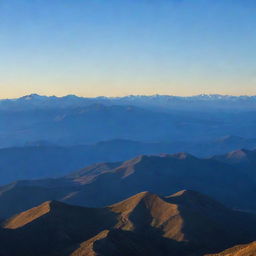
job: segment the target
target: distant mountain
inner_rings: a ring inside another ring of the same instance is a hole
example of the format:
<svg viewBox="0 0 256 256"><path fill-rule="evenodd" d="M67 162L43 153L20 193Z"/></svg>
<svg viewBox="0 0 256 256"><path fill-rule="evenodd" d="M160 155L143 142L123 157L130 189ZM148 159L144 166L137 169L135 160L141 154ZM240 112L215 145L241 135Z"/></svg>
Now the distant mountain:
<svg viewBox="0 0 256 256"><path fill-rule="evenodd" d="M0 101L0 148L30 145L34 143L45 143L49 145L62 145L66 146L96 143L101 141L119 139L131 140L147 142L172 142L177 141L202 143L202 142L215 140L226 135L245 138L254 138L256 127L256 108L252 107L256 100L252 97L231 97L205 96L186 98L163 96L139 96L119 98L81 98L74 96L68 96L60 98L35 95L30 95L17 99ZM240 140L233 141L227 140L218 143L241 144ZM230 107L223 107L218 104L230 104ZM178 104L185 104L184 108Z"/></svg>
<svg viewBox="0 0 256 256"><path fill-rule="evenodd" d="M184 151L200 157L211 157L209 156L224 154L228 152L235 151L239 149L244 149L251 150L256 149L256 139L252 138L244 138L239 136L235 136L227 135L229 136L225 136L207 141L189 142L176 142L175 145L179 151Z"/></svg>
<svg viewBox="0 0 256 256"><path fill-rule="evenodd" d="M210 119L209 115L199 116L194 114L179 112L167 113L148 110L132 106L107 106L94 104L83 108L55 109L46 110L34 109L24 111L11 109L0 112L0 147L21 146L25 145L34 141L44 141L54 145L79 145L83 144L94 143L105 140L122 139L152 142L165 141L171 141L176 138L182 138L182 140L192 140L191 135L186 134L189 129L199 140L206 136L205 131L206 129L210 130L219 124L219 120Z"/></svg>
<svg viewBox="0 0 256 256"><path fill-rule="evenodd" d="M15 99L4 99L0 100L0 109L7 109L11 108L13 109L20 108L25 110L33 108L49 109L52 108L65 108L87 106L91 104L118 105L131 105L150 108L179 109L191 109L191 107L198 110L203 107L207 109L216 109L220 108L225 109L232 109L249 110L256 109L256 96L236 96L212 94L204 94L193 96L185 97L166 95L153 95L149 96L141 95L132 95L121 97L97 97L93 98L79 97L75 95L68 95L63 97L49 96L49 97L36 94L31 94Z"/></svg>
<svg viewBox="0 0 256 256"><path fill-rule="evenodd" d="M256 211L255 197L256 177L255 173L256 165L255 161L243 164L232 164L223 160L218 158L201 159L185 153L170 155L166 154L158 155L143 155L124 162L115 162L94 164L85 168L60 178L36 180L28 180L18 181L5 186L0 187L0 216L5 217L30 208L45 201L52 200L56 200L83 206L100 207L116 202L139 192L149 190L158 194L165 194L186 188L199 191L209 195L216 199L233 208L252 211ZM256 151L247 151L248 156L252 159L256 159Z"/></svg>
<svg viewBox="0 0 256 256"><path fill-rule="evenodd" d="M23 256L34 255L90 256L100 255L105 256L126 256L157 255L162 256L169 255L178 256L203 255L204 253L215 252L238 243L246 242L256 238L256 216L230 210L212 199L193 191L181 191L173 195L164 198L148 192L137 194L123 201L104 208L86 208L68 205L57 201L49 201L12 217L3 222L0 232L1 240L0 251L1 255Z"/></svg>
<svg viewBox="0 0 256 256"><path fill-rule="evenodd" d="M100 162L110 162L121 161L145 154L154 154L182 152L188 152L198 156L203 157L222 154L236 149L243 148L251 149L256 148L256 139L247 139L228 136L215 141L198 143L177 141L170 143L166 143L162 142L156 143L143 142L127 140L115 140L105 141L94 144L75 146L59 146L51 145L44 141L36 141L28 146L0 149L0 184L5 184L17 180L26 179L52 178L62 176L68 173L82 168L88 165Z"/></svg>
<svg viewBox="0 0 256 256"><path fill-rule="evenodd" d="M243 168L248 167L248 168L251 167L253 168L256 164L256 152L255 150L251 151L251 150L242 149L240 150L236 150L223 155L216 156L212 157L218 161L219 161L230 164L231 165L243 166Z"/></svg>

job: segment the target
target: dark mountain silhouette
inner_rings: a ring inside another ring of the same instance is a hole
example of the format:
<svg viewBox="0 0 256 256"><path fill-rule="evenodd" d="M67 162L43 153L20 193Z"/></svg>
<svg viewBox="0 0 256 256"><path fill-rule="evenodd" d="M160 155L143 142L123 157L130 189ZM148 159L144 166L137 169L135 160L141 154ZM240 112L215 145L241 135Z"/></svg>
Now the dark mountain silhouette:
<svg viewBox="0 0 256 256"><path fill-rule="evenodd" d="M186 153L180 153L171 155L166 154L158 155L142 155L127 161L94 164L85 168L60 178L50 179L19 181L0 187L0 216L6 217L35 206L45 201L56 200L83 206L100 207L114 203L141 191L151 191L158 194L165 194L186 188L199 191L212 197L233 208L254 211L256 210L256 206L254 202L256 182L255 171L255 162L245 165L227 163L221 160L226 157L217 158L201 159ZM246 151L251 158L255 153L255 151Z"/></svg>
<svg viewBox="0 0 256 256"><path fill-rule="evenodd" d="M178 256L201 255L224 249L237 243L248 242L256 238L256 216L231 210L218 203L214 200L197 192L184 190L170 196L162 197L146 192L139 193L125 200L103 208L86 208L68 205L57 201L49 201L12 217L3 222L0 234L1 238L0 255L25 256L40 255L71 255L75 256L82 255L90 256L97 255L110 256L127 255L171 255Z"/></svg>

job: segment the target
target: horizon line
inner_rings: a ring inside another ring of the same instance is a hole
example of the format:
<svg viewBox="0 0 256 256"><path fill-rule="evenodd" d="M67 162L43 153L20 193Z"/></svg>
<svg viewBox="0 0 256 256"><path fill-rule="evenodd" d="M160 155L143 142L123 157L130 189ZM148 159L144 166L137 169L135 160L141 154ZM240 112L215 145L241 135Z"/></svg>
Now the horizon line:
<svg viewBox="0 0 256 256"><path fill-rule="evenodd" d="M35 93L31 93L29 94L24 94L26 95L10 98L12 97L4 98L0 98L0 100L15 100L23 98L36 96L43 97L48 97L48 98L52 97L59 98L63 98L73 96L79 98L89 99L104 98L114 99L130 97L149 97L164 96L169 97L184 98L188 98L202 96L212 96L231 97L237 98L242 97L248 97L248 98L252 97L256 97L256 94L252 94L250 95L246 94L236 95L229 94L209 93L194 94L186 96L185 96L170 94L157 94L159 93L153 94L129 94L121 96L106 96L102 95L94 96L84 96L76 94L72 94L58 95L58 96L54 94L52 95L48 95Z"/></svg>

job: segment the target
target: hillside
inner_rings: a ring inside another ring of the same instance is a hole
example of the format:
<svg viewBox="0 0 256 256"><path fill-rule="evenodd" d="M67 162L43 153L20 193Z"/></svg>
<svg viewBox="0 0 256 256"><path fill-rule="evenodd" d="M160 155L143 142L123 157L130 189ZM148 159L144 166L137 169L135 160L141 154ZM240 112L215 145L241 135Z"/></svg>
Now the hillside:
<svg viewBox="0 0 256 256"><path fill-rule="evenodd" d="M218 155L235 150L239 148L252 149L256 147L256 140L231 136L227 136L217 140L198 143L196 142L174 141L168 143L164 142L153 143L119 139L99 142L94 144L71 146L64 146L48 145L43 141L35 142L29 146L8 148L0 149L0 184L4 184L12 182L16 180L30 179L49 178L59 177L71 172L82 168L85 166L101 162L115 162L133 158L139 155L168 153L171 154L177 152L188 152L199 157L208 157L211 155Z"/></svg>
<svg viewBox="0 0 256 256"><path fill-rule="evenodd" d="M192 191L181 191L173 195L162 197L146 192L139 193L125 200L102 209L77 207L54 201L49 201L12 217L2 223L1 239L7 242L0 245L0 254L17 256L42 255L69 255L78 256L85 255L89 256L98 255L108 256L127 255L161 255L188 256L194 253L198 255L223 249L238 243L246 242L256 238L256 216L232 211L208 197ZM15 247L11 246L15 241Z"/></svg>
<svg viewBox="0 0 256 256"><path fill-rule="evenodd" d="M105 163L94 164L85 168L60 178L51 179L27 180L19 181L0 187L0 209L2 217L7 217L16 213L33 207L45 201L56 200L78 205L83 206L100 207L114 203L128 197L141 191L151 191L155 193L163 195L187 188L199 191L212 197L233 208L254 211L256 210L256 206L253 199L255 196L255 164L253 161L242 165L238 164L236 165L220 161L214 158L205 159L201 159L185 153L181 153L170 155L166 154L162 155L143 155L123 162ZM251 156L255 154L255 151L247 151Z"/></svg>
<svg viewBox="0 0 256 256"><path fill-rule="evenodd" d="M209 256L252 256L256 255L256 242L253 242L253 243L242 245L238 245L224 251L220 253L208 255Z"/></svg>

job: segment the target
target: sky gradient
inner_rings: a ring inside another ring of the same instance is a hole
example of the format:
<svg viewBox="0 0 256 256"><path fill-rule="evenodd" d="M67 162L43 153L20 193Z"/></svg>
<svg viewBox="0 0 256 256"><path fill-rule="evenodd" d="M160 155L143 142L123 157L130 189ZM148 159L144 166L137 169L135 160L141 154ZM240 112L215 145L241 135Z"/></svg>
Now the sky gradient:
<svg viewBox="0 0 256 256"><path fill-rule="evenodd" d="M256 0L127 0L0 0L0 88L1 98L14 97L32 93L37 93L47 95L58 95L75 94L83 96L121 96L131 94L154 94L191 95L205 93L214 93L238 95L243 94L252 95L256 93Z"/></svg>

